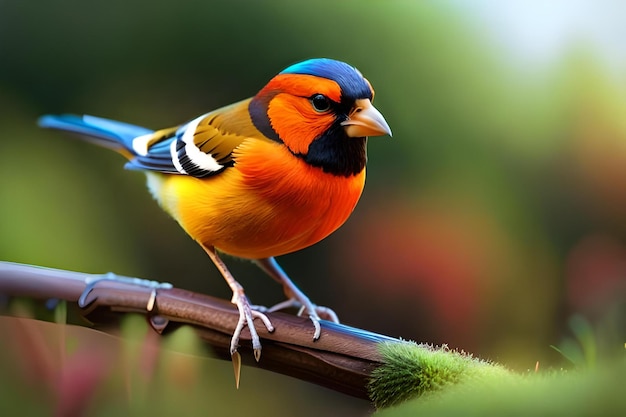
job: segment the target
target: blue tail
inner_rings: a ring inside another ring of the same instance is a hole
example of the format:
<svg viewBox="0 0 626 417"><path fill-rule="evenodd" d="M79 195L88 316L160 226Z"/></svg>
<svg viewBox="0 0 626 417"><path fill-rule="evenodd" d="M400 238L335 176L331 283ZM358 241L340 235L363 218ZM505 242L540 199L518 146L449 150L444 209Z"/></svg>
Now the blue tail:
<svg viewBox="0 0 626 417"><path fill-rule="evenodd" d="M63 115L46 115L41 117L38 121L40 127L55 129L75 133L84 136L86 140L122 153L136 155L132 145L133 139L139 136L154 133L150 129L125 123L97 117L87 115L81 116L67 114Z"/></svg>

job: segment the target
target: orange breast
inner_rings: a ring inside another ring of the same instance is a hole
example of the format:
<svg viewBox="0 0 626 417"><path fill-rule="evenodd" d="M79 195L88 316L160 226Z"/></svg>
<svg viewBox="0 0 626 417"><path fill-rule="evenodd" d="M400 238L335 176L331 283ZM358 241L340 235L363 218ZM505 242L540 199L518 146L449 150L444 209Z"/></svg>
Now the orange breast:
<svg viewBox="0 0 626 417"><path fill-rule="evenodd" d="M224 252L238 257L254 259L281 255L313 245L329 235L345 222L352 212L360 197L365 182L365 170L353 177L340 177L325 173L321 169L310 166L276 143L258 140L247 140L234 152L235 166L213 177L201 179L178 175L163 177L156 195L164 207L176 219L192 238L205 245L212 245Z"/></svg>

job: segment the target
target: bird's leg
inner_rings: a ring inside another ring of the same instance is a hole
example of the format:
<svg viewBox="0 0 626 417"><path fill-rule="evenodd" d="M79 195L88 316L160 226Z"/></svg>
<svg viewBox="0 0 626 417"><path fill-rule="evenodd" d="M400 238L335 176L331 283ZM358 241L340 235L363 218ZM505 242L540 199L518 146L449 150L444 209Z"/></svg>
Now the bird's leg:
<svg viewBox="0 0 626 417"><path fill-rule="evenodd" d="M252 308L242 286L235 279L230 272L225 264L218 255L214 247L201 245L222 275L233 292L231 302L237 306L239 313L239 319L236 327L231 339L230 352L232 357L238 359L237 347L242 330L247 324L250 334L255 358L258 363L261 355L261 346L260 339L253 323L254 318L260 318L269 332L273 332L274 328L269 319L265 314Z"/></svg>
<svg viewBox="0 0 626 417"><path fill-rule="evenodd" d="M291 280L278 264L274 257L255 260L258 266L266 272L271 277L282 285L286 296L288 299L268 309L268 311L275 311L294 306L300 308L298 315L301 316L306 313L313 323L315 329L314 336L314 340L319 339L321 332L320 322L321 316L328 320L339 323L336 313L330 308L315 305L310 300Z"/></svg>

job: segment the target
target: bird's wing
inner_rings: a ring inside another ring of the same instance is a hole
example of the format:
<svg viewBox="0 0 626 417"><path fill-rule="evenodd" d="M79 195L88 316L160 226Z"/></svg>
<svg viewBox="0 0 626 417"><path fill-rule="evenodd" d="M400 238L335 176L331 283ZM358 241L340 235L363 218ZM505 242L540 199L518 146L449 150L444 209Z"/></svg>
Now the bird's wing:
<svg viewBox="0 0 626 417"><path fill-rule="evenodd" d="M233 165L232 153L250 134L250 128L240 128L250 123L243 103L236 107L232 106L203 115L181 126L157 131L134 139L133 146L136 156L127 163L127 168L162 172L166 173L187 175L202 178L214 175Z"/></svg>

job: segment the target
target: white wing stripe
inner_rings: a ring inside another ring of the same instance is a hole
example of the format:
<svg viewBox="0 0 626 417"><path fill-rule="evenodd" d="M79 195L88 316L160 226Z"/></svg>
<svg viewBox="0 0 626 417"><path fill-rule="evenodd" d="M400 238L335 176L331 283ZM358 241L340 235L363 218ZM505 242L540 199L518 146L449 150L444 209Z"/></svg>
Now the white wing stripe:
<svg viewBox="0 0 626 417"><path fill-rule="evenodd" d="M170 152L172 161L174 166L179 173L187 175L187 173L180 163L177 150L176 151L177 140L172 140L170 146Z"/></svg>
<svg viewBox="0 0 626 417"><path fill-rule="evenodd" d="M214 172L218 171L223 168L212 156L201 151L195 144L191 144L187 143L185 149L187 155L191 161L199 168L208 171Z"/></svg>

